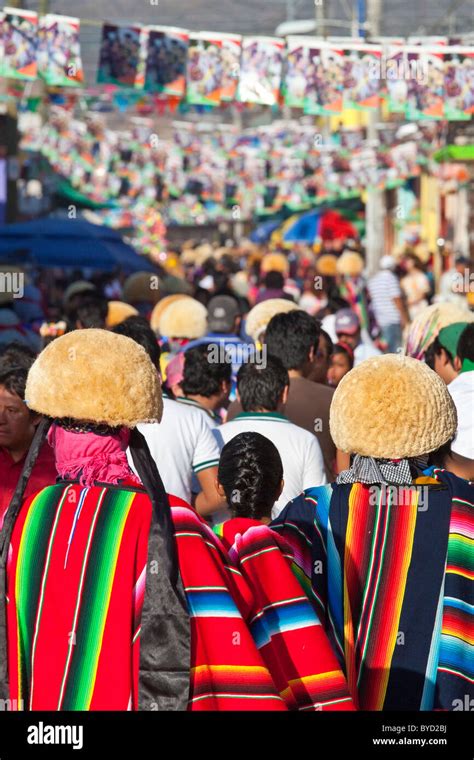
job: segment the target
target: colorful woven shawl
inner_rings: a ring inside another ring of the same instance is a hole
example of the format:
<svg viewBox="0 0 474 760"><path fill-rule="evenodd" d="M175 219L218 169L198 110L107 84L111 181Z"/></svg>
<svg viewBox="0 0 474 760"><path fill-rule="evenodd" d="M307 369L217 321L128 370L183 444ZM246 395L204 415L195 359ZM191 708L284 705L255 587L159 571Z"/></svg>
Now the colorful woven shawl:
<svg viewBox="0 0 474 760"><path fill-rule="evenodd" d="M467 696L474 697L473 665L474 559L473 531L474 523L474 487L446 471L436 471L436 480L425 478L420 482L424 490L344 484L310 489L301 497L292 501L271 526L293 546L296 560L312 586L318 610L323 607L327 630L338 652L354 701L359 708L368 710L397 709L454 709ZM314 573L315 562L322 572Z"/></svg>
<svg viewBox="0 0 474 760"><path fill-rule="evenodd" d="M250 626L254 639L280 693L289 709L308 710L354 710L345 679L322 626L299 582L292 571L293 555L290 546L270 528L253 520L234 519L218 527L217 532L222 536L224 544L229 548L229 556L237 565L253 593L253 604L250 616Z"/></svg>
<svg viewBox="0 0 474 760"><path fill-rule="evenodd" d="M13 529L7 572L7 612L10 697L18 709L47 710L124 710L137 708L141 608L144 596L151 503L142 489L108 486L83 487L78 484L59 484L44 489L24 503ZM178 498L170 496L180 567L191 616L192 654L189 708L195 710L286 710L285 706L256 647L243 616L251 607L251 593L238 571L231 567L218 540L192 509Z"/></svg>

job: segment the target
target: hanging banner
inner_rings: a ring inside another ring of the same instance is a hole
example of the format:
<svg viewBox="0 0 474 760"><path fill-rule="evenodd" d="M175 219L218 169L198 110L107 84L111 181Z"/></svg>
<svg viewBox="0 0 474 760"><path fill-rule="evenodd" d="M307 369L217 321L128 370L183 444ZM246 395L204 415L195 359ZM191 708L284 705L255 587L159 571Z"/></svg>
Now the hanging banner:
<svg viewBox="0 0 474 760"><path fill-rule="evenodd" d="M184 97L186 86L186 68L189 34L186 30L169 27L154 27L148 27L148 40L145 73L145 89L154 92L162 93L169 96Z"/></svg>
<svg viewBox="0 0 474 760"><path fill-rule="evenodd" d="M222 42L221 52L222 60L221 102L231 102L236 100L238 86L240 75L240 63L242 44L242 39L240 35L224 34L220 35Z"/></svg>
<svg viewBox="0 0 474 760"><path fill-rule="evenodd" d="M80 19L52 14L48 14L40 18L38 33L38 48L37 53L38 73L49 86L80 86L84 80L79 38L80 28Z"/></svg>
<svg viewBox="0 0 474 760"><path fill-rule="evenodd" d="M120 26L107 23L103 25L97 82L131 87L135 86L140 58L140 43L141 27Z"/></svg>
<svg viewBox="0 0 474 760"><path fill-rule="evenodd" d="M305 114L326 115L333 115L341 113L343 109L344 56L343 50L335 48L328 43L318 41L317 46L313 44L309 50L309 64L306 75L307 84L304 102L304 110Z"/></svg>
<svg viewBox="0 0 474 760"><path fill-rule="evenodd" d="M442 119L444 115L444 52L440 47L429 49L424 48L421 50L415 46L406 46L405 50L408 59L410 75L407 81L408 85L406 115L407 120L436 119Z"/></svg>
<svg viewBox="0 0 474 760"><path fill-rule="evenodd" d="M221 53L222 41L218 34L202 32L190 35L189 42L187 65L187 88L186 101L195 105L210 105L215 106L220 104L222 88L222 57Z"/></svg>
<svg viewBox="0 0 474 760"><path fill-rule="evenodd" d="M344 51L343 73L344 108L361 110L379 107L382 75L382 50L380 46L364 44L346 45Z"/></svg>
<svg viewBox="0 0 474 760"><path fill-rule="evenodd" d="M445 109L444 117L449 120L468 120L474 115L474 47L455 47L446 49L450 52L446 57L444 67Z"/></svg>
<svg viewBox="0 0 474 760"><path fill-rule="evenodd" d="M408 80L410 76L409 62L407 56L403 47L399 45L391 45L388 49L385 65L385 73L386 97L389 111L395 113L404 113L406 108L408 93Z"/></svg>
<svg viewBox="0 0 474 760"><path fill-rule="evenodd" d="M286 105L290 107L300 108L304 108L307 83L307 74L310 63L309 58L310 44L308 40L299 36L289 36L287 39L287 64L283 90Z"/></svg>
<svg viewBox="0 0 474 760"><path fill-rule="evenodd" d="M3 59L1 63L0 75L6 78L33 80L37 78L37 61L36 57L37 39L38 17L36 13L28 11L5 7L1 29L1 36L3 43Z"/></svg>
<svg viewBox="0 0 474 760"><path fill-rule="evenodd" d="M278 104L282 72L282 64L284 48L284 43L281 39L265 37L248 37L243 40L241 70L239 88L239 101L249 103L255 103L272 106Z"/></svg>

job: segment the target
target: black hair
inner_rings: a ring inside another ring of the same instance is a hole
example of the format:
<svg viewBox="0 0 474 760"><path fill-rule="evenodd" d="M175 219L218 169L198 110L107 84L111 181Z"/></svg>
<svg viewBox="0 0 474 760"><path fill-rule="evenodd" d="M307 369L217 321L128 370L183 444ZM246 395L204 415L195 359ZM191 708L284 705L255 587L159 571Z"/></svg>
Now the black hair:
<svg viewBox="0 0 474 760"><path fill-rule="evenodd" d="M132 339L143 347L146 351L154 366L159 370L161 351L155 335L147 320L143 317L135 315L129 317L112 329L112 332Z"/></svg>
<svg viewBox="0 0 474 760"><path fill-rule="evenodd" d="M244 412L263 410L270 411L276 411L285 387L289 385L289 374L277 357L269 357L264 365L252 362L245 363L240 367L237 377L237 385L242 407Z"/></svg>
<svg viewBox="0 0 474 760"><path fill-rule="evenodd" d="M28 374L28 369L21 367L14 367L6 368L0 367L0 386L4 387L9 393L15 394L24 400L25 396L26 383Z"/></svg>
<svg viewBox="0 0 474 760"><path fill-rule="evenodd" d="M332 340L329 334L324 330L320 328L320 335L323 339L326 345L328 357L330 357L332 354L334 350L334 345Z"/></svg>
<svg viewBox="0 0 474 760"><path fill-rule="evenodd" d="M74 323L80 322L83 328L105 328L108 310L108 305L107 300L100 295L91 292L84 295L80 300L73 313L73 319Z"/></svg>
<svg viewBox="0 0 474 760"><path fill-rule="evenodd" d="M267 437L255 432L243 432L231 439L222 449L218 469L218 480L224 490L227 502L234 516L258 519L265 517L271 518L272 507L278 498L283 474L283 467L280 455L274 444Z"/></svg>
<svg viewBox="0 0 474 760"><path fill-rule="evenodd" d="M35 361L37 354L32 348L17 341L13 341L5 346L0 352L0 373L11 368L23 368L28 370Z"/></svg>
<svg viewBox="0 0 474 760"><path fill-rule="evenodd" d="M181 387L185 395L200 395L208 398L221 392L223 382L231 383L232 366L230 361L213 361L212 349L215 344L202 344L186 351L184 355L185 358L183 370L183 378L181 383Z"/></svg>
<svg viewBox="0 0 474 760"><path fill-rule="evenodd" d="M451 456L452 452L451 448L452 440L450 440L434 451L429 453L428 458L427 466L434 466L438 468L445 468L446 466L447 459Z"/></svg>
<svg viewBox="0 0 474 760"><path fill-rule="evenodd" d="M271 289L283 289L284 283L284 278L281 272L275 271L270 271L265 274L264 280L264 284L266 288Z"/></svg>
<svg viewBox="0 0 474 760"><path fill-rule="evenodd" d="M443 350L446 354L452 366L454 362L454 358L451 353L441 344L438 337L437 336L433 342L430 345L426 351L424 357L424 361L430 368L434 370L435 362L435 357L440 355Z"/></svg>
<svg viewBox="0 0 474 760"><path fill-rule="evenodd" d="M466 326L459 339L457 351L457 355L462 360L467 359L472 362L474 362L474 323L471 323Z"/></svg>
<svg viewBox="0 0 474 760"><path fill-rule="evenodd" d="M278 358L286 369L301 369L308 360L308 356L311 349L317 350L321 330L317 320L302 310L295 310L290 312L275 315L270 321L266 329L265 338L268 354Z"/></svg>

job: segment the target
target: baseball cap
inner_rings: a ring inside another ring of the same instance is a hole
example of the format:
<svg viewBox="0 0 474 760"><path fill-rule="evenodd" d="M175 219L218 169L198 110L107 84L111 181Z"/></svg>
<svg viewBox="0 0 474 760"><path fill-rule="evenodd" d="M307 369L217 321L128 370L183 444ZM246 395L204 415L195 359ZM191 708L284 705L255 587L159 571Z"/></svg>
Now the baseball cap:
<svg viewBox="0 0 474 760"><path fill-rule="evenodd" d="M381 270L392 270L394 269L396 265L396 261L394 257L390 255L384 255L380 260L379 265Z"/></svg>
<svg viewBox="0 0 474 760"><path fill-rule="evenodd" d="M231 333L234 328L235 318L240 315L240 310L238 302L232 296L215 296L210 301L208 305L208 327L211 332Z"/></svg>
<svg viewBox="0 0 474 760"><path fill-rule="evenodd" d="M456 322L441 329L438 335L438 341L443 348L448 351L453 358L457 355L457 351L459 340L461 336L468 324L467 322Z"/></svg>
<svg viewBox="0 0 474 760"><path fill-rule="evenodd" d="M335 327L336 334L346 334L351 335L356 333L360 328L360 321L356 313L350 309L343 309L336 312Z"/></svg>

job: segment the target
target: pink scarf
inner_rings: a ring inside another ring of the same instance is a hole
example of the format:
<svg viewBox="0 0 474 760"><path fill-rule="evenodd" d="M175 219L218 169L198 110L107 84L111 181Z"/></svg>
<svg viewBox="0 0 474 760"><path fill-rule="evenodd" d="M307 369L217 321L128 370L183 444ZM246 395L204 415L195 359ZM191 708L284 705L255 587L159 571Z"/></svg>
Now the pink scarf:
<svg viewBox="0 0 474 760"><path fill-rule="evenodd" d="M130 480L139 485L140 481L133 473L128 463L126 453L130 435L130 431L124 428L117 435L109 436L98 435L92 432L74 432L66 430L59 426L53 424L48 434L48 441L54 450L56 466L59 476L64 479L79 479L81 486L92 486L95 481L113 484L125 479Z"/></svg>

